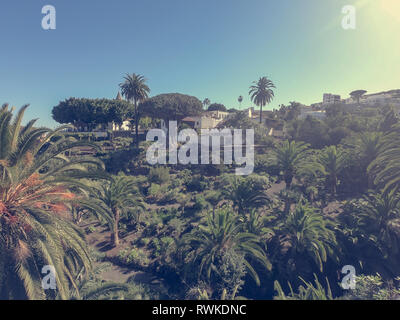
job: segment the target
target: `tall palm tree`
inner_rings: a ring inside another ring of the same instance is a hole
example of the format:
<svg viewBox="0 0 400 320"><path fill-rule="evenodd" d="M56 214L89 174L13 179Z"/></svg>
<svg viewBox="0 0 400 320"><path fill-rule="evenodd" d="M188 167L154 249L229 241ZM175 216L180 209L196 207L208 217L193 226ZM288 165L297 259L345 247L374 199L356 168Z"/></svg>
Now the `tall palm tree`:
<svg viewBox="0 0 400 320"><path fill-rule="evenodd" d="M295 175L302 166L306 165L306 161L308 154L308 149L309 145L305 143L301 142L290 141L286 140L282 145L277 146L273 153L274 159L283 175L287 190L291 187L292 181Z"/></svg>
<svg viewBox="0 0 400 320"><path fill-rule="evenodd" d="M345 169L347 162L347 157L344 151L335 147L337 146L331 146L325 148L320 155L317 162L321 165L322 172L326 175L327 179L327 183L331 188L332 195L336 195L337 188L338 182L338 175Z"/></svg>
<svg viewBox="0 0 400 320"><path fill-rule="evenodd" d="M121 91L123 96L129 101L134 102L135 114L135 127L136 143L136 147L139 147L138 133L139 119L138 104L148 98L150 92L150 88L146 85L146 79L141 75L133 73L131 74L127 74L124 78L124 82L120 84Z"/></svg>
<svg viewBox="0 0 400 320"><path fill-rule="evenodd" d="M21 122L27 106L22 107L13 121L13 110L8 109L8 105L4 105L0 111L0 271L0 299L36 299L55 298L56 294L44 290L41 285L42 269L45 265L53 266L56 270L57 298L68 299L70 286L75 287L80 274L87 273L91 267L91 263L83 233L75 227L68 217L68 203L79 201L79 196L70 191L81 184L77 181L81 178L92 178L96 176L95 170L103 168L101 161L91 158L67 158L64 153L74 148L85 146L98 147L89 143L76 141L65 138L63 131L67 126L54 130L33 127L36 120L32 120L22 127Z"/></svg>
<svg viewBox="0 0 400 320"><path fill-rule="evenodd" d="M111 236L112 246L119 246L119 224L121 215L131 208L137 208L141 209L144 208L143 204L141 200L137 186L137 182L125 176L117 176L115 177L110 177L109 181L105 183L99 188L94 187L92 192L95 196L96 201L92 204L85 204L85 207L90 210L100 212L100 217L106 220L110 227L112 233Z"/></svg>
<svg viewBox="0 0 400 320"><path fill-rule="evenodd" d="M298 205L295 211L290 213L283 222L279 223L276 229L276 233L282 244L290 248L288 254L295 259L311 258L322 273L324 261L325 263L329 255L334 256L334 249L337 244L335 234L333 230L335 223L323 218L323 216L315 212L314 208L302 205Z"/></svg>
<svg viewBox="0 0 400 320"><path fill-rule="evenodd" d="M256 260L269 270L271 269L271 265L268 259L260 245L259 238L253 234L242 232L242 226L239 222L239 217L232 212L229 208L216 209L215 214L208 214L206 223L199 226L199 228L183 237L182 245L187 247L193 258L193 263L199 264L199 277L205 272L206 277L209 281L213 270L217 270L217 264L222 255L229 250L233 251L244 256L244 262L248 271L259 286L260 280L254 268L250 262Z"/></svg>
<svg viewBox="0 0 400 320"><path fill-rule="evenodd" d="M206 111L208 107L211 103L211 102L208 98L205 98L202 103L204 106L204 107Z"/></svg>
<svg viewBox="0 0 400 320"><path fill-rule="evenodd" d="M261 77L258 81L254 81L252 86L250 86L250 89L249 94L251 98L251 99L256 105L260 107L260 123L262 123L262 108L271 102L274 97L274 91L271 89L275 88L275 86L271 80L270 80L266 77Z"/></svg>
<svg viewBox="0 0 400 320"><path fill-rule="evenodd" d="M241 108L241 104L243 100L243 96L240 95L238 98L239 106L240 104L240 110Z"/></svg>

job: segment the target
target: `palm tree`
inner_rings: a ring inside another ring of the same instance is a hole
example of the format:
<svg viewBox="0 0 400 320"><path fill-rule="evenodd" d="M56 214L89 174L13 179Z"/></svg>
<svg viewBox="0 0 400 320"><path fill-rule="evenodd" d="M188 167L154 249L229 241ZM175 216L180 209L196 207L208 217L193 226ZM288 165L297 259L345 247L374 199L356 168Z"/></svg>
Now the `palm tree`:
<svg viewBox="0 0 400 320"><path fill-rule="evenodd" d="M112 233L111 236L112 246L119 246L119 225L121 214L126 212L131 208L137 208L141 209L144 208L143 204L139 195L139 192L136 186L137 182L125 176L117 176L115 177L110 177L109 181L105 183L99 188L94 187L92 192L95 196L96 200L94 204L85 204L88 210L100 212L100 217L105 219L109 225Z"/></svg>
<svg viewBox="0 0 400 320"><path fill-rule="evenodd" d="M255 270L249 261L257 261L269 270L271 269L271 265L259 243L259 239L255 234L246 233L241 231L242 226L239 222L239 217L233 213L229 208L216 209L215 214L208 214L206 223L201 225L194 231L184 236L181 246L188 248L189 252L193 258L192 262L199 265L199 277L205 272L206 278L210 280L212 271L218 270L218 263L223 254L229 250L233 250L236 253L244 256L244 262L248 271L259 286L260 280Z"/></svg>
<svg viewBox="0 0 400 320"><path fill-rule="evenodd" d="M238 98L238 101L240 105L240 110L241 108L241 104L243 100L243 96L240 95Z"/></svg>
<svg viewBox="0 0 400 320"><path fill-rule="evenodd" d="M334 248L337 244L335 234L333 229L335 225L334 223L323 218L323 216L315 212L314 208L302 205L298 205L294 212L292 212L287 216L283 222L278 224L276 228L276 232L282 244L290 247L288 254L296 259L302 259L305 257L310 257L319 268L322 273L323 269L323 263L326 262L329 255L334 255Z"/></svg>
<svg viewBox="0 0 400 320"><path fill-rule="evenodd" d="M104 168L100 161L92 158L68 158L64 154L73 148L90 146L97 150L97 145L66 139L63 131L67 126L54 130L43 128L34 128L35 120L30 121L22 128L21 123L25 111L28 106L23 106L13 121L13 110L8 110L8 105L4 105L0 111L0 271L0 299L37 299L56 298L56 293L45 292L41 285L42 269L45 265L54 266L56 273L57 297L63 299L68 299L71 286L76 288L77 279L91 269L91 262L83 234L68 218L68 204L73 201L79 201L79 196L70 191L80 185L78 178L92 178L96 176L95 170Z"/></svg>
<svg viewBox="0 0 400 320"><path fill-rule="evenodd" d="M204 196L207 202L212 206L214 214L216 208L221 201L222 196L222 192L213 190L214 191L209 191L204 194Z"/></svg>
<svg viewBox="0 0 400 320"><path fill-rule="evenodd" d="M286 140L282 145L277 146L273 153L274 159L281 172L283 173L284 180L286 184L286 188L289 189L291 186L293 178L298 171L302 166L307 165L305 161L308 155L308 149L309 145L305 143L301 142L290 141Z"/></svg>
<svg viewBox="0 0 400 320"><path fill-rule="evenodd" d="M368 179L368 188L373 188L373 180L371 179L371 175L368 171L368 168L373 161L378 158L381 152L383 146L382 141L382 134L379 132L364 132L355 137L354 141L351 141L350 146L354 151L354 153L357 157L362 168Z"/></svg>
<svg viewBox="0 0 400 320"><path fill-rule="evenodd" d="M252 208L246 216L242 219L244 223L243 230L246 232L257 235L262 239L269 236L273 235L273 230L267 226L269 222L275 219L275 215L264 215L265 212L259 211L253 208Z"/></svg>
<svg viewBox="0 0 400 320"><path fill-rule="evenodd" d="M202 103L204 106L204 107L206 111L208 107L211 103L209 99L207 98L205 98Z"/></svg>
<svg viewBox="0 0 400 320"><path fill-rule="evenodd" d="M136 147L140 146L139 145L138 135L139 117L138 108L138 104L148 98L150 92L150 88L146 85L146 79L142 75L138 75L134 73L130 74L126 74L124 78L124 82L120 84L121 91L123 96L129 101L134 102L135 114L135 127L136 143Z"/></svg>
<svg viewBox="0 0 400 320"><path fill-rule="evenodd" d="M276 87L275 86L271 80L270 81L267 77L263 77L258 80L259 81L253 81L254 85L250 86L250 89L249 94L251 97L251 99L256 105L260 107L260 125L262 122L262 108L267 104L269 104L272 100L274 96L274 91L271 89Z"/></svg>
<svg viewBox="0 0 400 320"><path fill-rule="evenodd" d="M303 285L300 285L298 289L298 293L295 293L290 283L288 283L290 291L290 294L288 295L285 294L280 284L276 279L274 282L274 288L278 295L274 297L274 300L320 300L318 301L325 300L334 300L333 297L329 282L326 276L326 288L320 283L316 274L314 274L314 278L315 286L312 282L307 282L301 277L298 278L303 282Z"/></svg>
<svg viewBox="0 0 400 320"><path fill-rule="evenodd" d="M245 178L243 177L237 177L235 176L232 181L227 188L223 190L225 198L232 201L235 208L237 208L239 214L243 215L251 208L261 207L269 204L271 200L266 192L270 184L267 178L257 176L253 176Z"/></svg>
<svg viewBox="0 0 400 320"><path fill-rule="evenodd" d="M384 250L387 255L391 253L398 253L400 248L400 196L394 189L389 192L383 193L370 194L364 197L364 203L359 219L359 226L366 238L371 238L374 236L380 248Z"/></svg>
<svg viewBox="0 0 400 320"><path fill-rule="evenodd" d="M383 188L383 193L394 189L397 190L400 188L400 147L398 143L400 136L400 124L397 124L387 133L380 139L381 147L379 148L380 154L374 161L372 161L368 168L368 173L376 178L374 181L377 186Z"/></svg>
<svg viewBox="0 0 400 320"><path fill-rule="evenodd" d="M113 294L120 294L128 292L129 288L128 284L110 282L106 282L99 277L100 274L108 269L110 265L103 263L92 269L92 273L80 281L77 285L78 291L71 291L71 300L103 300L109 298L111 298Z"/></svg>
<svg viewBox="0 0 400 320"><path fill-rule="evenodd" d="M302 200L302 194L294 190L290 189L282 189L279 193L279 198L284 204L283 212L285 216L286 215L289 214L291 208L293 204L295 204Z"/></svg>
<svg viewBox="0 0 400 320"><path fill-rule="evenodd" d="M322 172L326 175L327 179L327 184L330 185L332 194L335 195L337 190L338 180L338 175L343 171L346 166L347 162L347 157L344 151L335 147L337 146L331 146L325 148L320 155L317 162L321 165Z"/></svg>

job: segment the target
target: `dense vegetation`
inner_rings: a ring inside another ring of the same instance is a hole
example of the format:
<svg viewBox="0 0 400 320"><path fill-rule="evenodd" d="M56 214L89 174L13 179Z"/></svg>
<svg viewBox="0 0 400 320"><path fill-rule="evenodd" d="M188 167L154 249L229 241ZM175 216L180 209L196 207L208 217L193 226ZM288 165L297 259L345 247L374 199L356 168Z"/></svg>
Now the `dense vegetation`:
<svg viewBox="0 0 400 320"><path fill-rule="evenodd" d="M239 128L254 128L257 147L255 172L247 177L234 176L234 165L183 166L175 165L152 167L145 162L146 142L127 143L106 152L100 148L102 142L90 141L86 138L76 139L65 132L66 126L53 130L34 127L35 121L20 126L26 105L15 116L6 104L0 111L0 298L5 299L158 299L219 299L223 298L274 299L393 299L398 297L397 278L400 273L400 196L398 192L400 184L400 124L393 110L387 106L349 108L339 105L329 107L323 120L312 118L299 119L298 105L293 103L274 112L272 118L287 127L287 138L281 139L271 138L262 124L250 120L245 113L235 112L220 126ZM164 119L181 119L188 114L199 114L203 104L196 98L178 94L166 94L147 99L148 88L141 77L128 74L121 86L124 94L135 106L130 112L138 118L138 114ZM274 85L266 78L262 78L249 90L255 102L261 108L272 100ZM57 290L43 290L41 284L41 268L45 265L53 265L57 272ZM353 265L357 271L358 286L353 290L345 291L340 287L344 265ZM133 275L116 283L104 275L110 269L128 268ZM87 146L99 151L92 157L74 155L71 151ZM69 100L67 108L86 102L91 106L104 104L100 101ZM52 114L64 114L59 105Z"/></svg>

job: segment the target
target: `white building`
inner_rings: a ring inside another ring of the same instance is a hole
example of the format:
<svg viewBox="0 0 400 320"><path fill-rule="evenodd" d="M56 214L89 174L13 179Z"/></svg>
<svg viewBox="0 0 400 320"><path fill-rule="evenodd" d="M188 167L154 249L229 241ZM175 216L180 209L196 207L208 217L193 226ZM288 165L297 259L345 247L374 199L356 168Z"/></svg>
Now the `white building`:
<svg viewBox="0 0 400 320"><path fill-rule="evenodd" d="M366 95L361 98L360 103L363 104L370 106L383 105L387 105L400 106L400 90L393 90L391 91L378 93L374 94Z"/></svg>
<svg viewBox="0 0 400 320"><path fill-rule="evenodd" d="M323 96L323 101L317 103L311 104L311 108L319 110L331 105L342 103L341 96L339 95L327 93L324 93Z"/></svg>
<svg viewBox="0 0 400 320"><path fill-rule="evenodd" d="M324 93L323 96L323 105L331 105L336 104L341 102L341 96L339 95L332 94L328 93Z"/></svg>
<svg viewBox="0 0 400 320"><path fill-rule="evenodd" d="M212 129L217 127L220 122L221 122L229 116L229 112L215 111L205 111L201 116L197 116L187 117L181 120L182 122L187 124L191 127L195 129ZM163 120L161 120L161 129L167 132L168 130L168 124Z"/></svg>
<svg viewBox="0 0 400 320"><path fill-rule="evenodd" d="M205 111L201 116L193 117L192 117L194 121L194 129L212 129L217 127L219 123L220 123L224 120L229 116L229 112L215 111Z"/></svg>
<svg viewBox="0 0 400 320"><path fill-rule="evenodd" d="M316 110L311 107L303 106L301 106L300 111L299 119L304 119L310 116L317 119L324 119L326 116L326 112L323 110Z"/></svg>
<svg viewBox="0 0 400 320"><path fill-rule="evenodd" d="M396 108L400 108L400 90L392 90L390 91L382 92L370 94L363 95L360 99L360 105L368 106L371 107L387 105L390 105ZM357 102L351 97L348 98L341 101L343 102L343 103L351 105L351 104L355 104Z"/></svg>

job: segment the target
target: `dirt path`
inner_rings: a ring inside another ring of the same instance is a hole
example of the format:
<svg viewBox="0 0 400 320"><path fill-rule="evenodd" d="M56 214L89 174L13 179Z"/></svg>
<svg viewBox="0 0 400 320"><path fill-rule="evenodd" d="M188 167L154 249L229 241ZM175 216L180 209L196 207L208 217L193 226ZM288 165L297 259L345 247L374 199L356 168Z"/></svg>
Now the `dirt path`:
<svg viewBox="0 0 400 320"><path fill-rule="evenodd" d="M112 261L108 261L111 265L99 275L101 279L107 281L119 283L126 283L129 279L137 283L144 283L150 285L156 285L160 282L158 278L151 274L140 270L136 270L132 268L122 266L112 263ZM122 238L118 247L110 247L110 232L104 227L97 226L96 232L90 233L87 237L87 241L89 246L105 255L106 260L110 260L117 255L119 251L127 247L130 247L133 240L137 238L137 235L133 233L128 235L124 238ZM93 264L95 268L101 265L101 261Z"/></svg>
<svg viewBox="0 0 400 320"><path fill-rule="evenodd" d="M124 267L116 265L111 263L111 266L104 271L100 274L100 278L105 281L120 283L125 283L129 280L138 283L143 283L151 285L157 282L157 278L151 274L141 271L135 270L131 268ZM99 265L99 262L94 266Z"/></svg>

